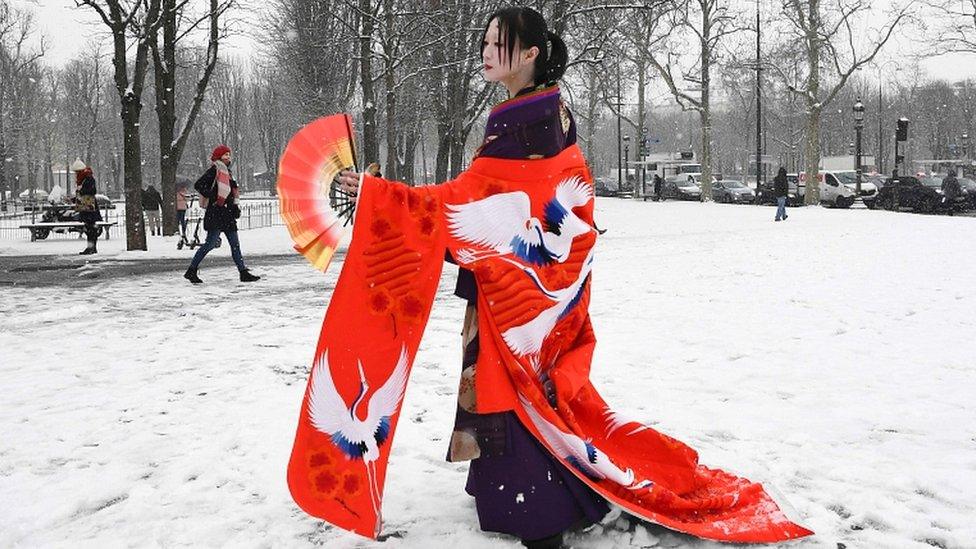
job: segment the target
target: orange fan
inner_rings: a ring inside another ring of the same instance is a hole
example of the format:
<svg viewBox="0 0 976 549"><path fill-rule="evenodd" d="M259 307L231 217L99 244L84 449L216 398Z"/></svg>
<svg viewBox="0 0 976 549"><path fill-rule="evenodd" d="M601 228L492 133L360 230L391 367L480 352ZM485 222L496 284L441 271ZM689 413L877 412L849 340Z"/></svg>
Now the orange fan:
<svg viewBox="0 0 976 549"><path fill-rule="evenodd" d="M281 215L298 250L318 269L324 271L332 258L342 235L342 227L352 221L354 206L349 195L337 187L336 179L340 171L346 169L356 170L357 165L351 119L348 114L336 114L313 121L297 132L290 140L281 158L277 186Z"/></svg>

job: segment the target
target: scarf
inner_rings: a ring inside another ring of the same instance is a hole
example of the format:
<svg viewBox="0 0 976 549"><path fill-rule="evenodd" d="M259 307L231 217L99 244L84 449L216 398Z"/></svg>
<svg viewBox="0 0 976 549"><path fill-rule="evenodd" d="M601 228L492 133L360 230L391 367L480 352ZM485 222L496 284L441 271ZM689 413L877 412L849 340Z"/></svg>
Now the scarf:
<svg viewBox="0 0 976 549"><path fill-rule="evenodd" d="M214 160L213 163L216 169L216 175L215 179L216 189L216 204L223 207L227 199L232 193L230 173L228 168L221 160ZM234 194L236 198L236 191Z"/></svg>
<svg viewBox="0 0 976 549"><path fill-rule="evenodd" d="M760 484L699 464L696 452L681 442L611 410L588 379L595 340L588 312L597 238L593 225L593 188L591 175L576 144L554 157L535 161L479 158L456 179L442 185L415 187L364 175L350 245L323 324L300 413L299 424L288 468L288 485L294 499L305 512L374 540L382 530L381 507L387 464L410 371L435 296L445 251L475 275L478 288L478 319L481 341L474 382L478 414L513 410L522 424L551 454L596 492L634 515L706 539L741 542L778 542L808 535L812 532L790 521ZM555 381L557 405L551 407L541 386L546 377Z"/></svg>

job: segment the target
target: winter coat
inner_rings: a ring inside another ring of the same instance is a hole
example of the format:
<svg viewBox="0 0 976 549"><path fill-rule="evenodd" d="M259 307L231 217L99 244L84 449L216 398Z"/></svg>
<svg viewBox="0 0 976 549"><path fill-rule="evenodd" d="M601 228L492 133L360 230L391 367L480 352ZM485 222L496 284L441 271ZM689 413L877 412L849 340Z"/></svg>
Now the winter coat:
<svg viewBox="0 0 976 549"><path fill-rule="evenodd" d="M783 197L788 197L789 191L788 178L784 175L779 174L774 178L773 185L774 196L778 198Z"/></svg>
<svg viewBox="0 0 976 549"><path fill-rule="evenodd" d="M209 231L215 231L233 232L238 230L236 219L241 212L234 196L238 187L236 180L230 179L231 193L222 206L217 204L216 167L212 165L195 183L194 187L200 195L209 201L204 217L204 230Z"/></svg>
<svg viewBox="0 0 976 549"><path fill-rule="evenodd" d="M142 192L142 206L144 211L157 211L161 208L162 202L162 198L159 192L154 188L147 189Z"/></svg>
<svg viewBox="0 0 976 549"><path fill-rule="evenodd" d="M941 188L946 199L951 200L955 200L961 193L961 187L956 176L950 175L943 179Z"/></svg>
<svg viewBox="0 0 976 549"><path fill-rule="evenodd" d="M76 194L76 211L78 211L79 220L85 223L94 223L102 220L95 197L97 192L96 187L96 182L93 176L89 175L82 182L78 188Z"/></svg>
<svg viewBox="0 0 976 549"><path fill-rule="evenodd" d="M184 211L188 209L187 201L187 197L183 190L177 190L176 196L175 209L178 211Z"/></svg>

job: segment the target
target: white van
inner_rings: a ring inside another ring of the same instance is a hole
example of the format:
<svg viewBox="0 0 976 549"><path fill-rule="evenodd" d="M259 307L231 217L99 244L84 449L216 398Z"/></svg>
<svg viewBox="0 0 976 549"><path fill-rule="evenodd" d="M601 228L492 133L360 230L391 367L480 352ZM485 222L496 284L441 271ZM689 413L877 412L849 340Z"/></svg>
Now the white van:
<svg viewBox="0 0 976 549"><path fill-rule="evenodd" d="M821 203L830 205L834 207L847 208L853 204L856 198L855 190L847 185L847 178L843 175L847 172L835 172L823 171L818 174L818 179ZM807 177L805 172L799 173L799 181L798 190L801 197L805 196L805 189ZM865 185L862 181L862 191Z"/></svg>

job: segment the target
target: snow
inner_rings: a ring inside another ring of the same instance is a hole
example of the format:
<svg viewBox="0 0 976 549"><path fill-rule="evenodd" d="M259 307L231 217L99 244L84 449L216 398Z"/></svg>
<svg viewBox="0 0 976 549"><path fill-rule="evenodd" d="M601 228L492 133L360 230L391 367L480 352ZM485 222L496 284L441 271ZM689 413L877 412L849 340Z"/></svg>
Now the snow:
<svg viewBox="0 0 976 549"><path fill-rule="evenodd" d="M609 230L599 241L591 310L598 340L592 376L604 396L624 415L640 418L698 448L703 462L761 479L815 535L795 547L972 547L976 536L976 455L973 350L976 272L972 240L976 219L861 210L793 209L787 222L773 223L774 208L597 199L597 224ZM0 546L134 546L520 547L516 539L480 532L472 499L463 492L466 465L444 462L459 380L461 301L452 296L455 271L448 265L411 377L393 450L384 505L386 544L371 543L307 516L292 503L285 484L285 471L310 359L340 264L321 274L300 259L274 258L292 248L284 229L275 227L241 232L246 260L262 281L243 286L228 259L208 257L201 270L205 285L192 287L173 268L137 278L110 275L124 260L190 256L165 240L150 238L150 252L121 252L121 239L105 243L86 267L105 271L99 279L45 289L5 288L0 301L0 385L6 389L0 419L4 432L0 455ZM611 515L600 525L569 537L575 548L719 547ZM1 241L0 272L15 252L45 250L54 265L76 261L81 241L26 243Z"/></svg>

